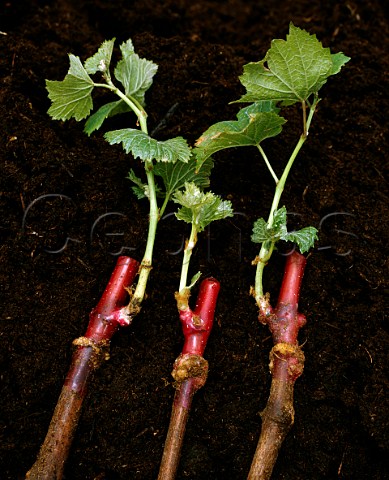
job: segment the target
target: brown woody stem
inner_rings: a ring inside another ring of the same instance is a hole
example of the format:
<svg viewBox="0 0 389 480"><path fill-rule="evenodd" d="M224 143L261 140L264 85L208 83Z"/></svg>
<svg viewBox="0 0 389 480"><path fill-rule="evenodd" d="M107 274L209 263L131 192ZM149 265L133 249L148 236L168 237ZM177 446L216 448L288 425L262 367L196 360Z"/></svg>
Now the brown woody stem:
<svg viewBox="0 0 389 480"><path fill-rule="evenodd" d="M87 391L87 385L93 373L108 356L110 340L120 325L125 326L125 319L121 316L120 309L124 304L127 293L125 289L133 283L139 264L131 258L121 256L118 260L109 282L97 306L90 314L90 319L85 336L77 339L72 343L78 347L73 354L72 361L59 398L45 439L35 463L26 475L27 480L62 480L64 468L78 423L81 412L81 407Z"/></svg>
<svg viewBox="0 0 389 480"><path fill-rule="evenodd" d="M272 375L272 380L269 398L265 409L262 413L262 427L259 440L247 480L266 480L270 479L280 448L287 434L294 422L293 394L295 381L303 373L304 356L297 339L299 330L305 323L305 317L298 312L298 303L301 284L306 262L305 256L293 251L287 258L283 280L276 309L269 315L265 316L260 314L259 318L261 322L268 325L273 337L273 347L270 354L270 371Z"/></svg>
<svg viewBox="0 0 389 480"><path fill-rule="evenodd" d="M171 480L175 478L178 466L187 422L194 393L205 384L208 372L208 363L202 356L204 352L209 335L212 328L217 298L221 286L217 280L211 278L203 281L201 285L196 307L193 312L188 306L185 310L179 310L185 341L181 355L177 358L174 364L172 375L175 380L176 393L174 398L170 422L159 472L158 480ZM182 304L180 295L176 295L178 307Z"/></svg>

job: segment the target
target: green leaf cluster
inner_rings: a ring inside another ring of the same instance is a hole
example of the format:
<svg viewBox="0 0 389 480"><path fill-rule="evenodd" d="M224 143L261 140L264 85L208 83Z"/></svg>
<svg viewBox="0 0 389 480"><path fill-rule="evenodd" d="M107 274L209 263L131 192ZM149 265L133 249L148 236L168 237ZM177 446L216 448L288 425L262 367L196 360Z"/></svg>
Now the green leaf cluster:
<svg viewBox="0 0 389 480"><path fill-rule="evenodd" d="M202 231L213 221L227 218L233 216L233 209L230 201L224 201L218 196L210 192L205 193L191 181L191 183L185 182L185 191L177 191L173 196L173 201L181 205L181 207L176 214L177 219L182 220L195 226L198 232Z"/></svg>
<svg viewBox="0 0 389 480"><path fill-rule="evenodd" d="M272 225L269 229L268 222L262 218L258 219L254 224L251 239L254 243L261 243L270 242L274 244L280 240L293 242L297 244L301 253L304 253L314 246L314 242L318 239L317 234L317 229L311 226L303 228L299 230L290 232L287 231L287 212L285 207L282 207L274 212Z"/></svg>
<svg viewBox="0 0 389 480"><path fill-rule="evenodd" d="M83 65L79 57L69 54L70 68L63 81L56 81L46 80L46 87L48 91L48 95L52 103L48 111L49 115L56 120L67 120L73 118L79 121L89 116L93 108L92 92L95 87L104 87L114 91L116 87L112 84L110 68L115 39L104 41L96 53L85 61ZM153 77L157 71L157 65L147 59L142 59L136 54L131 40L128 40L120 45L121 57L114 70L114 78L123 85L125 97L115 102L108 103L99 108L87 121L85 127L85 132L89 135L94 131L100 128L106 118L129 111L130 107L126 102L126 98L137 106L143 106L145 93L152 84ZM104 83L96 83L90 76L100 72Z"/></svg>
<svg viewBox="0 0 389 480"><path fill-rule="evenodd" d="M285 119L279 115L279 110L276 105L283 107L299 102L308 104L312 95L317 96L320 89L326 82L328 77L339 72L342 66L351 59L342 53L332 54L329 48L324 48L319 40L315 36L295 26L291 23L286 40L277 39L272 41L271 47L261 61L250 63L244 66L244 72L240 79L242 84L246 89L246 93L234 103L251 103L251 105L240 110L237 115L237 121L226 121L217 123L212 126L197 140L195 152L197 160L197 169L201 168L204 161L211 155L223 149L241 146L259 146L262 141L268 138L277 136L282 130Z"/></svg>
<svg viewBox="0 0 389 480"><path fill-rule="evenodd" d="M155 164L154 169L155 176L161 178L165 189L157 186L157 196L161 197L170 198L178 190L182 190L187 182L192 182L202 190L210 186L210 176L213 166L213 162L211 158L206 160L200 172L196 172L196 164L195 160L192 156L188 163L178 162L173 163L169 162L160 162ZM139 200L148 196L148 188L147 184L143 183L141 179L136 176L135 172L131 169L127 178L135 184L132 189Z"/></svg>
<svg viewBox="0 0 389 480"><path fill-rule="evenodd" d="M121 56L113 71L114 79L122 85L124 91L120 91L113 83L111 75L111 66L115 39L103 41L97 52L83 63L78 57L69 54L70 68L63 81L46 81L46 86L52 103L49 112L53 119L66 120L73 118L79 121L89 116L84 129L88 135L101 127L105 119L114 115L131 111L146 118L146 114L143 110L145 94L152 84L154 75L157 71L157 65L147 59L142 59L135 53L133 44L130 39L120 45ZM184 188L186 182L191 182L202 189L209 186L209 178L213 163L211 158L205 160L201 172L196 172L196 161L186 140L181 137L161 141L153 138L148 134L144 124L141 129L129 128L106 132L105 139L111 144L121 144L126 153L147 163L147 169L153 168L155 176L160 177L163 183L164 189L155 186L156 194L168 200L174 192ZM118 100L109 102L100 107L94 114L90 115L93 108L92 91L97 87L108 89L119 96ZM138 199L149 197L149 186L131 169L127 177L134 183L132 188ZM90 77L99 73L103 83L97 83Z"/></svg>

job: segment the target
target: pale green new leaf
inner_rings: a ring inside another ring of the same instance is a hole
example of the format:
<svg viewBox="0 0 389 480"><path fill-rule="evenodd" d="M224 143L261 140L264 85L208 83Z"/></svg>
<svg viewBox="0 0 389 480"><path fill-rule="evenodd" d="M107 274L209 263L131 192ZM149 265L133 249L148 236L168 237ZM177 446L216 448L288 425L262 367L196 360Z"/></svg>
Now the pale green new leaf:
<svg viewBox="0 0 389 480"><path fill-rule="evenodd" d="M313 247L315 240L317 240L317 229L313 227L306 227L300 230L288 232L286 227L287 219L287 212L285 206L275 211L272 225L269 229L267 222L262 218L258 219L254 224L251 239L254 243L263 243L269 241L275 243L280 240L293 242L296 243L299 248L301 253L304 253Z"/></svg>
<svg viewBox="0 0 389 480"><path fill-rule="evenodd" d="M201 271L200 271L196 273L192 278L189 285L188 284L187 289L191 290L192 288L197 282L201 276Z"/></svg>
<svg viewBox="0 0 389 480"><path fill-rule="evenodd" d="M144 97L145 93L151 85L155 74L157 72L158 66L151 61L145 59L141 59L134 51L134 48L131 40L129 39L120 46L122 55L122 59L118 62L114 72L116 79L121 82L124 87L126 96L135 98L140 104L144 105Z"/></svg>
<svg viewBox="0 0 389 480"><path fill-rule="evenodd" d="M98 71L103 72L108 72L111 60L115 39L104 41L96 53L91 57L86 60L84 64L85 70L90 74L94 74Z"/></svg>
<svg viewBox="0 0 389 480"><path fill-rule="evenodd" d="M286 206L284 206L274 212L273 219L272 228L274 232L274 234L280 237L285 234L287 233L287 226L286 228L287 220L287 211L285 207Z"/></svg>
<svg viewBox="0 0 389 480"><path fill-rule="evenodd" d="M185 183L185 191L176 191L173 197L174 202L179 203L181 207L176 214L177 219L190 223L196 226L197 231L201 232L213 221L222 219L233 216L233 209L230 201L224 201L218 196L210 192L204 193L193 183Z"/></svg>
<svg viewBox="0 0 389 480"><path fill-rule="evenodd" d="M48 91L48 96L52 103L48 111L49 115L55 120L67 120L74 117L78 122L87 117L92 109L93 105L91 93L94 87L94 83L83 66L79 58L71 54L69 56L70 66L69 70L63 81L56 81L46 80L46 88Z"/></svg>
<svg viewBox="0 0 389 480"><path fill-rule="evenodd" d="M209 178L213 166L213 162L211 158L208 158L199 172L196 171L196 162L193 156L188 163L179 162L171 163L161 162L156 164L154 168L154 173L162 178L166 191L166 196L169 197L177 190L183 188L187 182L192 182L202 189L209 187L210 182Z"/></svg>
<svg viewBox="0 0 389 480"><path fill-rule="evenodd" d="M295 26L291 22L286 41L279 39L273 40L265 57L261 62L247 64L244 68L244 72L240 79L242 84L246 87L247 92L238 102L254 102L260 100L269 100L279 102L283 105L287 105L307 100L310 95L319 91L329 76L336 74L349 58L340 53L332 55L329 48L324 48L319 40L313 35Z"/></svg>
<svg viewBox="0 0 389 480"><path fill-rule="evenodd" d="M147 191L147 184L143 183L141 179L140 178L136 176L135 172L131 169L128 174L127 178L135 184L132 188L132 189L134 193L138 199L142 199L147 197L146 193Z"/></svg>
<svg viewBox="0 0 389 480"><path fill-rule="evenodd" d="M274 212L272 225L269 229L268 223L262 218L258 219L254 224L251 239L254 243L262 243L268 241L276 242L284 237L287 233L287 229L286 225L287 221L287 212L285 207L282 207Z"/></svg>
<svg viewBox="0 0 389 480"><path fill-rule="evenodd" d="M148 184L143 182L140 178L136 176L135 172L131 169L128 174L127 178L135 184L132 188L133 192L138 199L149 198L149 189ZM159 198L160 197L164 196L163 193L158 185L155 185L156 194Z"/></svg>
<svg viewBox="0 0 389 480"><path fill-rule="evenodd" d="M197 159L197 169L199 170L206 159L218 151L229 148L243 146L257 146L265 139L278 135L282 130L282 126L286 121L283 117L279 116L271 103L266 102L273 107L268 111L264 111L264 103L258 102L240 110L237 115L238 120L234 121L225 121L214 124L198 139L195 145L194 153Z"/></svg>
<svg viewBox="0 0 389 480"><path fill-rule="evenodd" d="M277 215L278 210L275 215L275 221L270 229L265 219L261 218L255 221L253 227L253 231L251 237L252 242L257 243L263 243L269 241L275 243L287 234L286 221L286 217L284 223L282 219L282 215Z"/></svg>
<svg viewBox="0 0 389 480"><path fill-rule="evenodd" d="M89 135L100 128L106 118L111 117L117 114L125 113L131 110L129 106L122 100L112 102L108 103L99 108L94 114L89 117L85 124L84 128L84 132Z"/></svg>
<svg viewBox="0 0 389 480"><path fill-rule="evenodd" d="M263 218L258 218L260 219L256 220L253 226L253 232L251 236L251 238L252 242L256 243L260 243L260 244L273 239L272 231L271 230L267 228L267 223L265 219Z"/></svg>
<svg viewBox="0 0 389 480"><path fill-rule="evenodd" d="M150 137L148 134L136 129L122 129L108 132L104 135L105 139L111 144L117 144L122 143L123 148L127 154L131 152L135 159L139 157L142 161L151 160L155 160L158 162L173 162L180 161L185 163L189 161L191 150L184 138L178 137L164 141L159 141Z"/></svg>
<svg viewBox="0 0 389 480"><path fill-rule="evenodd" d="M297 231L289 232L281 238L282 240L289 241L293 242L297 244L301 253L304 253L314 246L315 240L319 240L317 235L318 231L315 227L309 226L311 227L306 227L301 229Z"/></svg>

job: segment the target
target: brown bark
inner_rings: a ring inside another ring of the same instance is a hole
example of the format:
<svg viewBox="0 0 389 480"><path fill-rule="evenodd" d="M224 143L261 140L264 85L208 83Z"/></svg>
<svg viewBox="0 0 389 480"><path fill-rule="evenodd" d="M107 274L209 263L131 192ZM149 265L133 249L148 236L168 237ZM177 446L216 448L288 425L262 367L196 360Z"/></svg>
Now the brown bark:
<svg viewBox="0 0 389 480"><path fill-rule="evenodd" d="M56 407L44 442L41 447L37 460L25 477L29 480L58 480L62 479L65 464L79 420L84 395L80 395L72 390L67 386L64 386L62 390Z"/></svg>
<svg viewBox="0 0 389 480"><path fill-rule="evenodd" d="M297 339L299 330L306 322L304 315L298 313L298 301L306 260L304 256L294 251L287 259L284 275L276 308L273 313L271 306L268 312L260 311L259 319L263 323L268 325L272 335L274 345L270 354L270 371L272 375L272 380L269 398L265 410L261 413L262 421L261 433L248 476L248 480L269 480L271 476L280 448L287 434L294 422L293 392L296 379L302 374L304 365L304 356Z"/></svg>
<svg viewBox="0 0 389 480"><path fill-rule="evenodd" d="M72 361L45 438L36 461L26 475L26 480L62 480L64 468L79 420L83 401L86 395L88 384L95 370L99 368L103 361L109 358L109 346L111 338L121 325L125 325L120 313L120 309L127 295L126 288L132 284L138 269L138 262L129 257L118 257L117 263L106 288L96 308L92 310L87 330L84 337L77 338L73 343L77 348L72 355Z"/></svg>
<svg viewBox="0 0 389 480"><path fill-rule="evenodd" d="M304 361L304 356L300 348L296 346L293 354L291 348L289 352L282 353L278 351L277 344L272 350L270 357L270 366L272 374L272 380L269 398L265 410L261 413L262 421L261 433L248 476L248 480L266 480L270 479L281 446L294 421L293 391L297 372L302 373Z"/></svg>
<svg viewBox="0 0 389 480"><path fill-rule="evenodd" d="M175 360L172 375L175 380L176 391L173 404L170 422L161 462L158 480L174 480L177 472L187 422L194 393L206 383L208 371L208 362L202 357L212 328L217 299L220 288L219 282L211 277L202 282L194 311L191 310L187 304L188 297L184 298L176 293L176 298L185 340L181 355ZM183 303L186 308L181 310Z"/></svg>
<svg viewBox="0 0 389 480"><path fill-rule="evenodd" d="M193 395L196 389L193 384L195 379L190 378L181 383L176 392L173 405L169 427L166 439L159 473L158 480L173 480L176 475L178 467L187 423L189 416Z"/></svg>

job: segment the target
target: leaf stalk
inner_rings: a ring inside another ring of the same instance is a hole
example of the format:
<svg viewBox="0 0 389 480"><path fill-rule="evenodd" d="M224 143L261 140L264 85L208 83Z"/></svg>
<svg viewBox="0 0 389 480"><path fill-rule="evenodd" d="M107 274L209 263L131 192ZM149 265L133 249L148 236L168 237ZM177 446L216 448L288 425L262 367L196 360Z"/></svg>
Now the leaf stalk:
<svg viewBox="0 0 389 480"><path fill-rule="evenodd" d="M265 163L269 170L276 184L280 181L279 180L272 167L263 149L259 143L257 146L265 162Z"/></svg>

